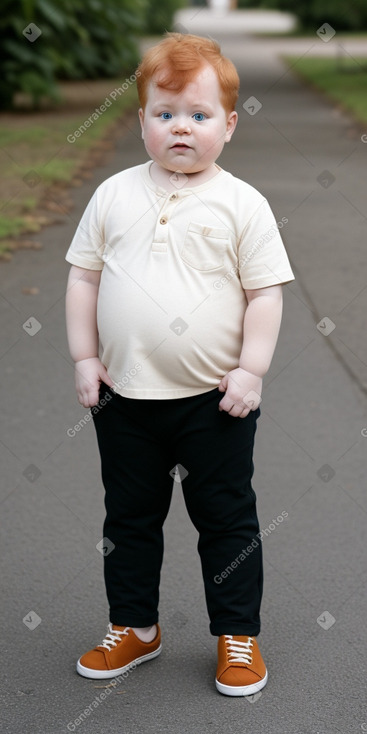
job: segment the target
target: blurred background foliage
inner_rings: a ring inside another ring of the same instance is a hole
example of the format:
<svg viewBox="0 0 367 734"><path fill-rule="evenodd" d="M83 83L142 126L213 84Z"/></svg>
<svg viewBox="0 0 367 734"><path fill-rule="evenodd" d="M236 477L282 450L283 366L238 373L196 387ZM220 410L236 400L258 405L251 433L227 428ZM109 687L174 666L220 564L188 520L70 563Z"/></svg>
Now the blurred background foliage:
<svg viewBox="0 0 367 734"><path fill-rule="evenodd" d="M315 30L327 21L336 31L360 31L367 30L367 0L322 0L237 0L237 4L238 8L257 8L282 10L294 14L298 20L300 25L300 30ZM205 5L205 0L195 0Z"/></svg>
<svg viewBox="0 0 367 734"><path fill-rule="evenodd" d="M59 101L57 79L97 79L131 75L139 62L138 39L140 35L161 34L171 29L174 13L186 4L186 0L3 0L0 24L2 43L0 77L0 104L2 109L11 109L16 94L20 91L29 95L35 108L39 106L42 98ZM22 33L31 22L41 30L41 34L33 43Z"/></svg>
<svg viewBox="0 0 367 734"><path fill-rule="evenodd" d="M139 60L138 38L144 35L159 35L171 29L175 12L186 5L206 5L205 0L2 0L2 12L0 23L2 46L0 61L0 105L3 110L13 107L15 95L20 92L29 95L34 108L39 107L42 99L59 101L58 80L96 79L128 76L133 73ZM238 0L237 8L256 8L284 10L292 13L298 18L300 31L314 30L327 21L336 31L367 31L367 0L257 0ZM41 35L32 43L22 32L31 22L41 30Z"/></svg>
<svg viewBox="0 0 367 734"><path fill-rule="evenodd" d="M255 4L259 7L268 8L287 11L293 13L298 19L300 24L301 30L315 30L327 21L336 31L362 31L367 29L367 0L261 0ZM249 7L250 3L245 0L239 0L239 7ZM250 4L254 7L254 1Z"/></svg>

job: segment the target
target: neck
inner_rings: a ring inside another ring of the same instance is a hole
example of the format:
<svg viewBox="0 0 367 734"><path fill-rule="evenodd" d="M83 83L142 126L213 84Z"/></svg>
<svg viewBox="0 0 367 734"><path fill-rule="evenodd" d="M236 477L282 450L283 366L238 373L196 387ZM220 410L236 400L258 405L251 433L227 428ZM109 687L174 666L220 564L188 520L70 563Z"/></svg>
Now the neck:
<svg viewBox="0 0 367 734"><path fill-rule="evenodd" d="M175 172L165 169L155 162L154 161L150 167L150 174L155 183L169 190L176 190L177 188L172 181L171 178ZM182 188L187 188L193 186L197 186L209 180L219 173L219 167L214 163L205 170L191 173L184 174L187 178Z"/></svg>

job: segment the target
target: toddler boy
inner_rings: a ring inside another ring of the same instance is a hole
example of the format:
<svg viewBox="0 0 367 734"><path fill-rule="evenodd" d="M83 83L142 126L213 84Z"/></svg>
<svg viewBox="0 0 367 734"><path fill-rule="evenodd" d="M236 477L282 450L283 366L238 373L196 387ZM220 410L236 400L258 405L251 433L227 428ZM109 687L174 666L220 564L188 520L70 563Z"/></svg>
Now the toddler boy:
<svg viewBox="0 0 367 734"><path fill-rule="evenodd" d="M255 637L259 634L263 573L255 493L252 487L254 437L260 410L262 379L269 368L278 337L282 308L282 284L295 279L267 199L252 187L224 170L215 162L236 128L239 79L235 67L213 40L170 32L159 44L146 52L136 72L140 103L139 118L149 161L117 173L99 186L86 209L65 259L72 264L67 289L67 328L71 356L75 362L76 389L80 404L92 409L100 453L106 504L104 573L111 618L105 639L77 661L77 673L89 678L110 678L161 653L161 633L158 621L159 580L163 554L163 525L169 509L174 479L180 477L187 511L200 536L198 541L211 634L218 637L217 689L224 694L234 696L254 694L266 685L268 674Z"/></svg>

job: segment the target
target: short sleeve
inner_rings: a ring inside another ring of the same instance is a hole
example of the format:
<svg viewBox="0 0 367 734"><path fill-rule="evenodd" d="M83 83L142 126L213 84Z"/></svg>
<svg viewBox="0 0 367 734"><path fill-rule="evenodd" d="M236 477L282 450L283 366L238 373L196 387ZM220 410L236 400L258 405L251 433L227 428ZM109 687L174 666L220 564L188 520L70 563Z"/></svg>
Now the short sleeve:
<svg viewBox="0 0 367 734"><path fill-rule="evenodd" d="M98 210L98 188L87 205L66 255L65 259L72 264L82 268L93 270L102 270L104 265L103 257L104 243L104 238Z"/></svg>
<svg viewBox="0 0 367 734"><path fill-rule="evenodd" d="M265 198L253 215L242 233L238 251L239 269L241 283L244 289L257 289L285 283L295 279L279 230L280 223L277 223L268 202Z"/></svg>

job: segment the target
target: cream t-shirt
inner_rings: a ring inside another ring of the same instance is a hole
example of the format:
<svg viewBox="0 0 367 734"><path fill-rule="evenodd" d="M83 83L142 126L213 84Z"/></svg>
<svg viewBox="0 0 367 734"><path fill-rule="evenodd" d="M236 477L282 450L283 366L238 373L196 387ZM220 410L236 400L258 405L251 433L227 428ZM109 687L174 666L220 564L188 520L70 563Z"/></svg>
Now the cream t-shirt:
<svg viewBox="0 0 367 734"><path fill-rule="evenodd" d="M228 371L237 367L242 346L243 320L247 304L245 290L262 288L291 281L294 277L275 219L267 201L256 189L217 166L218 173L203 184L188 188L186 176L173 174L174 191L168 192L153 181L149 171L152 160L113 175L99 186L87 206L66 256L68 262L82 268L102 271L98 297L97 316L99 339L99 356L115 384L115 391L124 397L140 399L172 399L200 394L215 388Z"/></svg>

